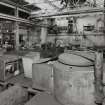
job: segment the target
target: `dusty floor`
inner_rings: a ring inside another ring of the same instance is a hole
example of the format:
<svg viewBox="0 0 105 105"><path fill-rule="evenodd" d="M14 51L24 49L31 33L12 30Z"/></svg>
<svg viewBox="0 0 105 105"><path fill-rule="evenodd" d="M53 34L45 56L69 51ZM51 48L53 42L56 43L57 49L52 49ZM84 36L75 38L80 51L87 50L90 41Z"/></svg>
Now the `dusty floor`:
<svg viewBox="0 0 105 105"><path fill-rule="evenodd" d="M32 79L26 78L26 77L25 78L23 73L19 75L8 80L8 81L6 81L7 83L11 83L11 84L20 84L21 86L23 86L23 87L32 87ZM48 101L48 103L47 104L45 103L45 105L60 105L59 103L53 104L53 101L52 104L49 104L51 101L50 101L50 97L46 96L46 97L44 97L46 101ZM103 82L105 84L105 59L104 59L104 65L103 65ZM44 100L42 98L44 95L41 96L39 95L38 97L39 97L39 99L41 98L42 99L42 101L39 100L39 104L36 104L36 105L44 105L43 103L44 103ZM37 97L36 97L32 99L32 104L28 103L26 105L35 105L36 102L34 101L33 100L37 100ZM51 100L54 100L51 98ZM47 97L47 98L46 97Z"/></svg>

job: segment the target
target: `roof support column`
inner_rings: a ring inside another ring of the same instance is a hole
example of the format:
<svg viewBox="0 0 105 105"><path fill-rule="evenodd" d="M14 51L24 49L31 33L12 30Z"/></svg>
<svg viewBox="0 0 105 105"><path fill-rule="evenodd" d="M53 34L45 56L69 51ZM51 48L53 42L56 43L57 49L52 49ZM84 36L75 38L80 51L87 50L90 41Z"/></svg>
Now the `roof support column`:
<svg viewBox="0 0 105 105"><path fill-rule="evenodd" d="M15 22L15 48L18 52L19 48L19 23L17 22Z"/></svg>
<svg viewBox="0 0 105 105"><path fill-rule="evenodd" d="M30 41L31 29L30 27L27 27L27 43L26 41L27 45L26 43L27 46L25 47L29 48L30 46Z"/></svg>
<svg viewBox="0 0 105 105"><path fill-rule="evenodd" d="M14 24L16 25L14 25L15 27L15 48L18 52L19 48L19 24L16 20ZM15 16L18 17L18 8L16 8L15 12Z"/></svg>
<svg viewBox="0 0 105 105"><path fill-rule="evenodd" d="M100 51L96 51L95 54L95 73L94 71L95 77L95 103L98 104L102 104L104 96L103 93L103 51L99 50Z"/></svg>
<svg viewBox="0 0 105 105"><path fill-rule="evenodd" d="M47 39L48 31L47 27L48 23L48 21L49 20L45 19L43 21L43 26L41 28L41 34L40 38L41 40L41 44L42 44L46 43Z"/></svg>

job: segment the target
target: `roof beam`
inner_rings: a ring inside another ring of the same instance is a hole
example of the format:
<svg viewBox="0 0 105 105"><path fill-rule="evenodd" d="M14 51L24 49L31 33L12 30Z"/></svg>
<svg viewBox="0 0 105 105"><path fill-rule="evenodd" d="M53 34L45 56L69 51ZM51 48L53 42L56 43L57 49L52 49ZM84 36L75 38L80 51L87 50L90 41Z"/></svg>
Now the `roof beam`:
<svg viewBox="0 0 105 105"><path fill-rule="evenodd" d="M48 17L58 16L67 15L72 16L76 16L89 14L94 13L95 14L99 13L103 13L104 12L104 8L94 8L96 7L92 8L82 9L78 10L80 9L76 10L70 10L66 12L58 12L53 14L49 14L39 15L40 16L36 15L32 15L31 17L34 18L41 18L39 17L44 18L48 18L46 17L50 18Z"/></svg>
<svg viewBox="0 0 105 105"><path fill-rule="evenodd" d="M15 9L16 7L6 3L2 2L0 2L0 4L11 8Z"/></svg>
<svg viewBox="0 0 105 105"><path fill-rule="evenodd" d="M46 0L47 3L52 6L56 9L60 9L60 8L53 4L52 1Z"/></svg>
<svg viewBox="0 0 105 105"><path fill-rule="evenodd" d="M44 0L46 1L38 2L34 2L30 4L37 4L48 3L48 1L48 0ZM54 2L59 1L61 0L51 0L53 1L49 1L50 2Z"/></svg>
<svg viewBox="0 0 105 105"><path fill-rule="evenodd" d="M20 8L17 6L13 6L13 5L2 2L0 2L0 4L14 9L16 12L16 8L17 9L26 13L31 14L31 12L24 9Z"/></svg>
<svg viewBox="0 0 105 105"><path fill-rule="evenodd" d="M16 8L19 10L26 13L31 14L31 12L25 10L20 8Z"/></svg>
<svg viewBox="0 0 105 105"><path fill-rule="evenodd" d="M34 23L26 19L18 18L17 17L4 14L0 13L0 18L7 19L14 21L21 22L29 24L33 24Z"/></svg>

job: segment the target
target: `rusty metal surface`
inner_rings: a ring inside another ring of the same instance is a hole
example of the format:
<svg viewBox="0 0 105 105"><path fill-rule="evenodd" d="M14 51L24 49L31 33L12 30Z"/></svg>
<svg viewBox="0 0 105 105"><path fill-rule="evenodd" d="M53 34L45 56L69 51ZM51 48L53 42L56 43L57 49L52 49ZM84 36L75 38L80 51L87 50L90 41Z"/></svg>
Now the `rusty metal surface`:
<svg viewBox="0 0 105 105"><path fill-rule="evenodd" d="M77 66L92 66L93 64L93 63L89 58L78 54L70 53L64 53L60 55L58 60L63 63L65 64Z"/></svg>
<svg viewBox="0 0 105 105"><path fill-rule="evenodd" d="M94 68L92 67L73 67L61 64L62 63L56 62L54 65L54 92L56 97L59 101L60 102L65 105L95 105L94 100L94 83L93 85L94 81Z"/></svg>
<svg viewBox="0 0 105 105"><path fill-rule="evenodd" d="M52 78L53 74L52 65L46 64L42 63L44 64L33 64L33 65L32 69L33 67L32 74L33 88L37 88L48 91L52 92L53 90L53 76Z"/></svg>

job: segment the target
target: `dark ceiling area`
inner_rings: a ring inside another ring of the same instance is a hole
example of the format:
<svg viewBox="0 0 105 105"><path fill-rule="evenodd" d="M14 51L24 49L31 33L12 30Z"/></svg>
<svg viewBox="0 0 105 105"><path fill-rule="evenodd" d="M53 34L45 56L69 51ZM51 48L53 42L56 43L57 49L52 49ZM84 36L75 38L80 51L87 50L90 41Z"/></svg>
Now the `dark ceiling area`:
<svg viewBox="0 0 105 105"><path fill-rule="evenodd" d="M9 15L13 15L14 17L15 13L14 9L0 4L0 13L8 14Z"/></svg>
<svg viewBox="0 0 105 105"><path fill-rule="evenodd" d="M41 10L41 9L34 5L31 4L24 6L27 7L27 8L32 10L32 11L36 10L34 11Z"/></svg>
<svg viewBox="0 0 105 105"><path fill-rule="evenodd" d="M22 11L19 11L19 17L21 18L28 19L28 17L31 16L27 13Z"/></svg>

